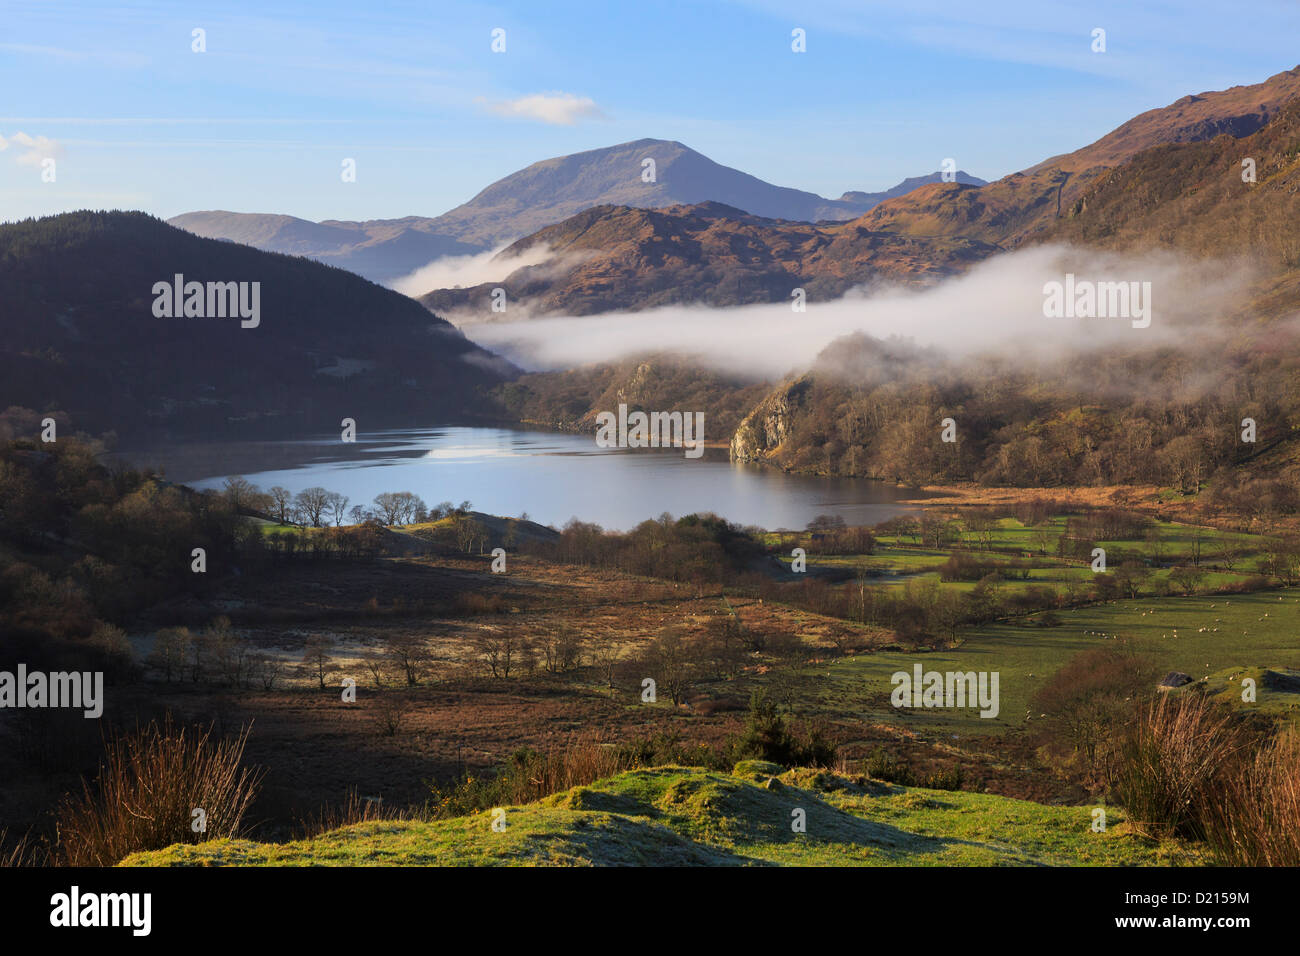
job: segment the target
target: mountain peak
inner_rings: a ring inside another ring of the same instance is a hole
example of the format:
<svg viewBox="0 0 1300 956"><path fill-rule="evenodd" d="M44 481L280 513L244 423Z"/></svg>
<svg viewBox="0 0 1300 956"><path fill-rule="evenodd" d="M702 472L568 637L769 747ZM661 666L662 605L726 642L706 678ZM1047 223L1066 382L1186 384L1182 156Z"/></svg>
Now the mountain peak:
<svg viewBox="0 0 1300 956"><path fill-rule="evenodd" d="M596 206L616 206L655 209L711 203L719 204L706 215L750 215L765 219L806 222L851 220L904 188L939 176L913 178L883 194L849 193L835 200L807 191L778 186L716 162L679 141L647 137L618 144L540 160L487 186L469 201L436 218L413 217L363 222L326 221L314 223L288 216L248 215L218 211L186 213L170 222L204 237L229 239L269 250L310 256L355 271L375 281L392 281L441 256L478 252L517 240Z"/></svg>
<svg viewBox="0 0 1300 956"><path fill-rule="evenodd" d="M937 171L926 176L909 177L887 190L875 193L856 191L845 192L841 197L841 201L862 204L869 208L882 201L906 194L925 185L946 182L941 172ZM989 183L962 170L958 170L954 175L954 182L963 185L980 187Z"/></svg>

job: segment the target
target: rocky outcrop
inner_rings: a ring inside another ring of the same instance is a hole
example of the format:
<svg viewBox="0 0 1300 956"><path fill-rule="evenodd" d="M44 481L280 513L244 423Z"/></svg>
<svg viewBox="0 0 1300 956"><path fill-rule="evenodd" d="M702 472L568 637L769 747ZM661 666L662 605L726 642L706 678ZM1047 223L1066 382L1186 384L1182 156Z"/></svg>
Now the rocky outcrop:
<svg viewBox="0 0 1300 956"><path fill-rule="evenodd" d="M800 408L812 383L810 377L805 376L790 382L784 383L766 397L743 419L733 435L730 445L730 458L736 461L765 461L775 453L790 433L792 415Z"/></svg>

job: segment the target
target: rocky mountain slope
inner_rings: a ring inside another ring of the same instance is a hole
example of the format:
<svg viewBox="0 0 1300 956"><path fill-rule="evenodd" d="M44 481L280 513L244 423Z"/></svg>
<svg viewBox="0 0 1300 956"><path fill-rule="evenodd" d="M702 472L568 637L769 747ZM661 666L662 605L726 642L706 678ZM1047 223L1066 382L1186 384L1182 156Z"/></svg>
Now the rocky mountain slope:
<svg viewBox="0 0 1300 956"><path fill-rule="evenodd" d="M523 239L497 254L503 279L466 288L436 290L419 298L424 305L459 322L493 319L490 294L498 287L528 315L552 313L582 315L618 310L643 310L671 304L692 303L725 306L790 300L793 289L802 287L810 300L834 298L872 278L884 278L906 285L923 284L958 273L997 250L985 242L961 237L924 239L867 230L853 224L803 223L759 218L716 202L649 210L601 205ZM514 260L531 261L538 249L549 251L549 260L514 268Z"/></svg>
<svg viewBox="0 0 1300 956"><path fill-rule="evenodd" d="M962 236L1004 246L1016 245L1049 227L1069 210L1101 175L1152 146L1203 142L1224 134L1238 138L1249 135L1275 119L1285 105L1300 95L1300 67L1278 74L1261 83L1184 97L1168 106L1141 113L1092 144L1065 155L1050 158L1023 171L978 188L944 183L924 186L906 195L880 203L856 222L864 228L920 237Z"/></svg>

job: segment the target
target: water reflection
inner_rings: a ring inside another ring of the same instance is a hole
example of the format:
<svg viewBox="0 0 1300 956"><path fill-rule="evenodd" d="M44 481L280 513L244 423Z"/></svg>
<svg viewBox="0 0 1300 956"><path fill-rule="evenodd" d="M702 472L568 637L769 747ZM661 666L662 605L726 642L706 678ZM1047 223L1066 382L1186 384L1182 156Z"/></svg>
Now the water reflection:
<svg viewBox="0 0 1300 956"><path fill-rule="evenodd" d="M459 426L377 433L344 445L336 436L292 442L199 443L119 455L136 465L160 467L171 480L202 488L219 488L227 476L241 474L264 489L280 484L294 493L315 484L346 495L356 504L368 504L383 491L412 491L429 503L471 501L476 510L514 517L526 512L533 520L559 527L573 517L624 530L666 511L674 516L711 510L737 523L771 528L802 528L818 513L840 514L851 524L873 524L906 510L897 500L916 496L887 484L868 480L791 475L764 466L730 463L725 449L708 449L702 458L688 460L680 449L619 450L597 448L592 436Z"/></svg>

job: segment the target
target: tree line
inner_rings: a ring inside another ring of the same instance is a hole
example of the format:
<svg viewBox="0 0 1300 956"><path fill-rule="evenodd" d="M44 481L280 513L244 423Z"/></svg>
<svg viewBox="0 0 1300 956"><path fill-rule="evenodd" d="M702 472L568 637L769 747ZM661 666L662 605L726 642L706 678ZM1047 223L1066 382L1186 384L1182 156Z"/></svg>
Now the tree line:
<svg viewBox="0 0 1300 956"><path fill-rule="evenodd" d="M319 486L312 486L295 493L282 486L276 485L265 491L242 476L231 476L225 480L221 493L232 508L241 513L268 517L283 525L294 525L305 528L341 527L345 524L359 525L374 521L385 526L400 526L437 521L447 517L468 514L473 504L467 500L455 505L447 500L430 508L418 495L408 491L383 492L375 496L369 507L361 504L351 505L349 497Z"/></svg>

